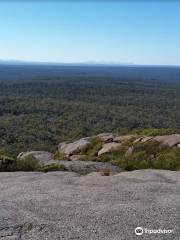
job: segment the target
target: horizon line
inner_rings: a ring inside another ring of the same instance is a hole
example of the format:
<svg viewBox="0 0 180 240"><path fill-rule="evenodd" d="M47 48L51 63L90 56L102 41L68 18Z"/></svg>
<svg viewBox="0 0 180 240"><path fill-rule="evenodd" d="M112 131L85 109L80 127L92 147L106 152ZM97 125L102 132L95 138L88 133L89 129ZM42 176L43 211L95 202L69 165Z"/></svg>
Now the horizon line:
<svg viewBox="0 0 180 240"><path fill-rule="evenodd" d="M27 60L23 60L7 59L9 60L0 59L0 65L4 64L5 65L24 65L22 64L29 65L55 65L71 65L71 66L75 65L84 66L82 65L89 66L96 66L100 65L109 66L132 66L136 67L140 66L144 66L165 67L180 67L180 64L141 64L124 62L116 62L96 61L98 62L91 60L93 61L69 62L63 62L49 61L45 61Z"/></svg>

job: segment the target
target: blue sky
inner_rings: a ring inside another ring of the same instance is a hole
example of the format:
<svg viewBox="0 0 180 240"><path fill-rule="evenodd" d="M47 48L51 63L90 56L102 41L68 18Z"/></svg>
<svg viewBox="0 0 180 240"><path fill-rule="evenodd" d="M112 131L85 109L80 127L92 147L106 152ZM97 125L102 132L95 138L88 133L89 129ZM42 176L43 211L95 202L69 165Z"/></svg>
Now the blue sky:
<svg viewBox="0 0 180 240"><path fill-rule="evenodd" d="M26 3L15 1L0 2L0 59L14 59L30 61L69 62L82 62L87 61L106 62L144 64L173 65L180 65L180 2L176 1L138 1L87 1L83 3L82 1L49 1L27 1Z"/></svg>

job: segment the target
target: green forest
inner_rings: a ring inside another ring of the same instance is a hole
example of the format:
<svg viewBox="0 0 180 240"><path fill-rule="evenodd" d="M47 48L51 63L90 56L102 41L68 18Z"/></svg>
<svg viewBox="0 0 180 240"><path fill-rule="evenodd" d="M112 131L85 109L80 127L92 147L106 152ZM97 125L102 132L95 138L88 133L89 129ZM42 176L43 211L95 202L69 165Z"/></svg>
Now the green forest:
<svg viewBox="0 0 180 240"><path fill-rule="evenodd" d="M171 128L177 131L180 129L180 81L166 81L162 79L122 77L120 73L112 74L107 74L94 71L88 72L82 68L78 73L69 71L69 74L59 73L55 75L55 70L51 70L48 74L33 74L33 70L29 74L23 72L23 69L19 70L13 75L11 71L7 71L3 70L0 79L0 151L15 156L21 151L32 150L42 150L55 151L57 144L62 141L66 140L75 139L84 136L89 136L103 132L127 132L136 130L147 129Z"/></svg>

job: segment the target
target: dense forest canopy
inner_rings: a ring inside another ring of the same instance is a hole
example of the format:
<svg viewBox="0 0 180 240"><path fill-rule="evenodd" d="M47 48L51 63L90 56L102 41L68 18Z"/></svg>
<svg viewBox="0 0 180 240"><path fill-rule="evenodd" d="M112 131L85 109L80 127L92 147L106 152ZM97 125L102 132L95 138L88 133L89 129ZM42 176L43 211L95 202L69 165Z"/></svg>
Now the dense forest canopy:
<svg viewBox="0 0 180 240"><path fill-rule="evenodd" d="M0 65L0 150L15 155L20 151L29 150L47 150L54 151L57 144L61 141L84 136L88 136L102 132L109 131L121 131L148 128L169 128L180 129L180 68L176 67L133 67L77 66L45 66L31 65L18 66Z"/></svg>

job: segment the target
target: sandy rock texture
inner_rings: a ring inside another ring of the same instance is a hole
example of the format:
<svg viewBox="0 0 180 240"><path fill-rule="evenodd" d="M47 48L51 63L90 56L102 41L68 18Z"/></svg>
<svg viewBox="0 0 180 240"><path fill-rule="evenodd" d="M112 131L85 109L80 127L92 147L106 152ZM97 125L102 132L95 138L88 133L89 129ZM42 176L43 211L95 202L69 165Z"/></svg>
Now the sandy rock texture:
<svg viewBox="0 0 180 240"><path fill-rule="evenodd" d="M69 172L52 172L48 173L28 172L0 173L0 240L7 240L79 240L123 240L148 239L179 240L180 236L179 222L180 218L179 212L180 208L180 172L153 170L139 170L131 172L123 172L113 176L103 176L99 173L94 173L84 176L79 176L75 173ZM150 229L173 229L173 233L169 234L144 234L141 236L135 236L134 229L138 226Z"/></svg>

